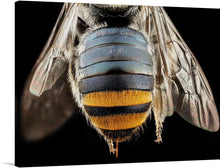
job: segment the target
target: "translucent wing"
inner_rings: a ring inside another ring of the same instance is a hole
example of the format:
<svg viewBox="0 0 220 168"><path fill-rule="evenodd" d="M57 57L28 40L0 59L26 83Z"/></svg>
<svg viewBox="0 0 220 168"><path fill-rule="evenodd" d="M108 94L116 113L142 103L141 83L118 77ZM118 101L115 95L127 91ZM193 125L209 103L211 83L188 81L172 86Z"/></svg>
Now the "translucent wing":
<svg viewBox="0 0 220 168"><path fill-rule="evenodd" d="M75 32L77 21L77 4L70 4L66 3L63 7L59 16L59 17L47 42L35 65L34 70L35 71L33 77L30 87L30 92L35 95L39 96L46 90L51 89L51 88L58 78L62 75L66 68L69 58L73 54L74 50L73 46L74 44L74 39L76 32Z"/></svg>
<svg viewBox="0 0 220 168"><path fill-rule="evenodd" d="M22 112L21 117L22 131L25 139L30 141L34 141L43 138L56 130L62 126L66 121L70 117L74 114L74 112L78 111L78 107L72 97L72 93L66 80L67 78L67 73L64 73L56 82L51 89L46 91L39 97L37 97L30 93L28 89L25 90L23 94L22 105Z"/></svg>
<svg viewBox="0 0 220 168"><path fill-rule="evenodd" d="M163 8L161 7L149 7L147 12L149 13L148 20L147 32L149 33L150 40L154 47L153 49L155 57L155 61L157 64L156 71L157 75L156 84L157 89L162 98L161 103L162 103L161 108L162 112L161 116L172 114L172 111L176 111L183 118L190 123L196 126L209 131L217 131L219 128L219 118L217 110L211 90L207 80L199 64L194 56L178 32Z"/></svg>
<svg viewBox="0 0 220 168"><path fill-rule="evenodd" d="M25 138L29 140L36 140L42 138L60 127L73 113L77 108L77 107L72 97L71 92L68 86L67 77L67 65L70 57L74 55L74 46L76 31L75 33L77 18L77 4L71 4L65 3L63 7L57 21L47 42L44 48L30 74L26 83L22 99L21 112L21 116L22 128Z"/></svg>

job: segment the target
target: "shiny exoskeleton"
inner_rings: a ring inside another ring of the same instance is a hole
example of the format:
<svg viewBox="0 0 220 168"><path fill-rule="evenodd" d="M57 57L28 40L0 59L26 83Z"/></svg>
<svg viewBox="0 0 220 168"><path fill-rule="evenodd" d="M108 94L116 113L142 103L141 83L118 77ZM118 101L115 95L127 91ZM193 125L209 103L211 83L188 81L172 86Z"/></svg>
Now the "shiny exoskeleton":
<svg viewBox="0 0 220 168"><path fill-rule="evenodd" d="M153 89L154 83L152 63L152 55L150 55L147 49L147 43L143 35L131 29L125 28L103 28L95 31L88 35L83 41L84 49L80 55L79 64L79 89L82 96L82 103L93 124L100 129L103 134L109 139L116 141L123 141L129 138L135 129L136 129L145 122L146 118L150 115L152 96L151 92Z"/></svg>

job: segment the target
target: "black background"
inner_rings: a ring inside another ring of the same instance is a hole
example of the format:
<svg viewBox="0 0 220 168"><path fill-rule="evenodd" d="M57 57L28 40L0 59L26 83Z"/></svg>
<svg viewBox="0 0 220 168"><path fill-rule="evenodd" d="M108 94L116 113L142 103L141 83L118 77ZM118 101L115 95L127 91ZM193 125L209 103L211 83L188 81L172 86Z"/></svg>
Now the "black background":
<svg viewBox="0 0 220 168"><path fill-rule="evenodd" d="M59 14L63 3L29 2L17 2L15 5L15 55L15 68L16 112L16 148L15 157L17 166L63 165L84 164L136 162L170 161L189 160L220 159L220 132L215 133L211 133L195 127L189 124L181 118L175 112L172 117L168 117L165 121L163 135L163 144L154 144L155 134L154 120L149 121L145 127L144 133L140 137L128 142L119 143L119 158L117 159L109 153L108 147L104 140L96 132L88 126L83 116L78 114L70 119L60 130L43 140L35 143L31 143L25 142L22 138L20 130L19 121L20 117L19 112L22 90L27 76L46 42ZM220 111L220 90L219 69L220 65L219 61L220 51L220 26L219 22L220 14L220 10L214 9L176 8L165 8L174 24L198 60L206 75L212 89L215 99L217 107Z"/></svg>

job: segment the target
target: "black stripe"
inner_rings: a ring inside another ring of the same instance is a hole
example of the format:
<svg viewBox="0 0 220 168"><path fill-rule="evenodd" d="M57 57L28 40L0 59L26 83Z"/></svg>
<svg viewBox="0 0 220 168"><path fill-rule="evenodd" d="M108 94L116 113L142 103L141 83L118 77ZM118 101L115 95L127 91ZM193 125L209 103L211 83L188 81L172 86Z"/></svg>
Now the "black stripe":
<svg viewBox="0 0 220 168"><path fill-rule="evenodd" d="M126 106L110 107L105 107L89 106L85 106L86 112L91 116L104 116L113 115L122 114L135 113L139 113L146 112L148 109L151 103L150 101L149 103L137 105L130 106Z"/></svg>
<svg viewBox="0 0 220 168"><path fill-rule="evenodd" d="M79 89L81 93L85 93L92 92L108 90L114 90L118 91L127 90L146 90L150 91L153 89L153 85L154 81L153 76L147 75L127 74L118 74L114 75L104 75L96 76L88 78L82 79L79 83Z"/></svg>

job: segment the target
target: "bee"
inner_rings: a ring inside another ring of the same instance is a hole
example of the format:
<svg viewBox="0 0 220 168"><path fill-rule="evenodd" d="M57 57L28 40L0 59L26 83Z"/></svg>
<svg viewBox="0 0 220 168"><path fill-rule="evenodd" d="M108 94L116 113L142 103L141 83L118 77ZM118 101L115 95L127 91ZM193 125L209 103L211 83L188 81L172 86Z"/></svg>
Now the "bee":
<svg viewBox="0 0 220 168"><path fill-rule="evenodd" d="M87 4L65 3L49 38L45 46L33 68L27 80L23 94L21 110L22 127L24 136L27 140L38 140L43 138L60 128L72 115L74 111L81 111L89 123L107 142L110 152L118 155L118 143L129 140L133 135L137 133L151 116L155 118L156 136L156 143L162 142L162 132L164 119L176 112L189 123L208 131L214 132L219 129L219 117L210 86L198 62L178 32L165 11L162 7L118 5Z"/></svg>

